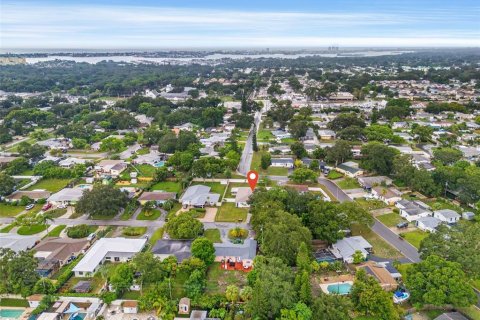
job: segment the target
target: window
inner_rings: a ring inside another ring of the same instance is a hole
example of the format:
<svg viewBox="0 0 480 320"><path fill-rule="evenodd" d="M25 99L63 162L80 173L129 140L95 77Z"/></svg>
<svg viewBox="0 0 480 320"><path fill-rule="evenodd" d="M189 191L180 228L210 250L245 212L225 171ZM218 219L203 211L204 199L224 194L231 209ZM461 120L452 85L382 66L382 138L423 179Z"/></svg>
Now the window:
<svg viewBox="0 0 480 320"><path fill-rule="evenodd" d="M78 272L79 275L83 275L83 272L81 271Z"/></svg>
<svg viewBox="0 0 480 320"><path fill-rule="evenodd" d="M119 262L120 260L120 258L118 257L114 257L114 261L116 262Z"/></svg>

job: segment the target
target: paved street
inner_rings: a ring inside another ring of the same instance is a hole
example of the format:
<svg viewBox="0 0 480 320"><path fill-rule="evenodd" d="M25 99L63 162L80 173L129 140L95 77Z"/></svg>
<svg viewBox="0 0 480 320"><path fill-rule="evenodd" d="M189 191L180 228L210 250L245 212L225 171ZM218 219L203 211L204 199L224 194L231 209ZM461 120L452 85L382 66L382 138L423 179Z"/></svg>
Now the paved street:
<svg viewBox="0 0 480 320"><path fill-rule="evenodd" d="M380 222L375 218L375 223L371 228L376 234L382 238L387 242L398 250L408 259L412 262L420 262L421 260L418 252L416 248L406 241L401 238L387 227Z"/></svg>
<svg viewBox="0 0 480 320"><path fill-rule="evenodd" d="M326 187L330 192L339 202L352 201L352 199L340 188L333 182L327 179L323 178L318 178L318 183Z"/></svg>

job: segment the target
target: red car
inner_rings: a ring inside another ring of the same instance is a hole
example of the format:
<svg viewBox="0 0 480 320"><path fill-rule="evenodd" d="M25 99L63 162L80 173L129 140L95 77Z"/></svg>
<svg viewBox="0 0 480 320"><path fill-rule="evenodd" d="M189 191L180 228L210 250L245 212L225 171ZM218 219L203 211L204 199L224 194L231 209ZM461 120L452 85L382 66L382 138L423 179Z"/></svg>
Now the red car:
<svg viewBox="0 0 480 320"><path fill-rule="evenodd" d="M50 203L48 203L46 204L42 207L43 212L44 211L46 211L52 207L52 204Z"/></svg>

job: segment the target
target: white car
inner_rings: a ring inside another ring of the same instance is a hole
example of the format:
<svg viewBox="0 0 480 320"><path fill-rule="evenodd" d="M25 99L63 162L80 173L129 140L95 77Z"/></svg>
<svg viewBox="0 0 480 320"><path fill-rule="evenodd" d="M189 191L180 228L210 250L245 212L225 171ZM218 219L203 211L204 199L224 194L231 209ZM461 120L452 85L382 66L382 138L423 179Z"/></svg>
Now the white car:
<svg viewBox="0 0 480 320"><path fill-rule="evenodd" d="M26 206L25 209L27 210L31 210L34 206L34 204L30 204Z"/></svg>
<svg viewBox="0 0 480 320"><path fill-rule="evenodd" d="M62 204L61 204L57 206L58 209L62 209L66 208L66 205Z"/></svg>

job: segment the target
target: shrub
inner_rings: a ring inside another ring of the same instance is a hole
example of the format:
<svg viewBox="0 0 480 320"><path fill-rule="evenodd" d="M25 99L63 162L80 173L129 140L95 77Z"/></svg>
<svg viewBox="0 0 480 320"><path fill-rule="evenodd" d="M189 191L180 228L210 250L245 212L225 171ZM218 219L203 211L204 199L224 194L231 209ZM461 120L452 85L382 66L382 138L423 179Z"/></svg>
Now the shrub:
<svg viewBox="0 0 480 320"><path fill-rule="evenodd" d="M248 230L237 227L236 228L230 229L228 235L230 239L245 239L248 235Z"/></svg>
<svg viewBox="0 0 480 320"><path fill-rule="evenodd" d="M78 238L82 238L86 237L93 232L94 229L89 226L85 224L81 224L83 225L79 225L70 227L67 229L67 233L68 237L76 239Z"/></svg>

